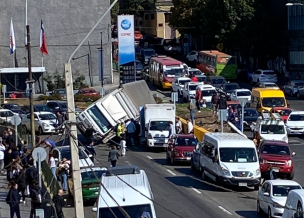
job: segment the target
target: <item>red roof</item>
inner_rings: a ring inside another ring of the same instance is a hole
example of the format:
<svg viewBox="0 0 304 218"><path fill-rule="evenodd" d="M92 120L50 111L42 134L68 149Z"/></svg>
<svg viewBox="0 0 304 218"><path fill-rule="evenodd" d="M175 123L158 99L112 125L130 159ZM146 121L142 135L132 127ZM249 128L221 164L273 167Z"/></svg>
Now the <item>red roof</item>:
<svg viewBox="0 0 304 218"><path fill-rule="evenodd" d="M171 65L180 65L184 64L182 62L170 57L164 56L156 56L158 57L154 57L150 58L164 65L170 66Z"/></svg>

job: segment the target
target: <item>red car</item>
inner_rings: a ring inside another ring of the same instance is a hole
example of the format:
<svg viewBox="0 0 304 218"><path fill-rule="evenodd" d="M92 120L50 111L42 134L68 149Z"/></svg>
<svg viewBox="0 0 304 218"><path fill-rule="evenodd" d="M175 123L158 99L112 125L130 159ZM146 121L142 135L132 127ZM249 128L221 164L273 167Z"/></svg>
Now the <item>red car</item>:
<svg viewBox="0 0 304 218"><path fill-rule="evenodd" d="M290 180L293 179L294 175L294 166L292 158L295 154L294 152L291 153L289 147L287 143L283 141L265 140L260 144L258 153L260 165L260 170L263 178L265 178L265 174L269 173L269 165L272 165L272 169L276 172L278 178L279 177L285 177Z"/></svg>
<svg viewBox="0 0 304 218"><path fill-rule="evenodd" d="M193 135L189 134L178 134L173 136L169 139L166 154L167 161L170 161L172 165L176 162L189 162L190 164L192 153L198 142L197 138Z"/></svg>
<svg viewBox="0 0 304 218"><path fill-rule="evenodd" d="M99 96L99 92L98 94L95 89L91 88L84 88L80 90L79 90L78 94L80 94L88 96Z"/></svg>
<svg viewBox="0 0 304 218"><path fill-rule="evenodd" d="M140 41L138 40L143 39L143 36L141 32L139 31L134 31L134 35L135 41Z"/></svg>
<svg viewBox="0 0 304 218"><path fill-rule="evenodd" d="M274 113L279 113L281 116L283 120L283 121L287 120L291 112L292 112L290 108L284 107L275 107L271 109L271 112Z"/></svg>

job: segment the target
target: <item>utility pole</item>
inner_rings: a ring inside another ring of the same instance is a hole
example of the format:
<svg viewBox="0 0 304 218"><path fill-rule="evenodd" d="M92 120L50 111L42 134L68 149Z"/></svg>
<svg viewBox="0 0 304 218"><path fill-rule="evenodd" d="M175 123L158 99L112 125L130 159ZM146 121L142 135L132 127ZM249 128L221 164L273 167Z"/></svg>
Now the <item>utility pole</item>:
<svg viewBox="0 0 304 218"><path fill-rule="evenodd" d="M31 137L33 149L36 145L35 136L34 115L34 108L33 104L34 98L33 88L34 84L32 72L31 66L32 68L31 61L31 51L30 32L30 26L28 25L26 26L27 32L27 41L28 59L28 65L29 79L28 84L29 82L30 92L30 119Z"/></svg>
<svg viewBox="0 0 304 218"><path fill-rule="evenodd" d="M104 79L103 64L103 47L102 32L101 33L101 46L99 52L99 79L101 83L101 92L100 90L101 97L104 97Z"/></svg>
<svg viewBox="0 0 304 218"><path fill-rule="evenodd" d="M110 11L117 2L119 0L115 0L98 21L81 42L70 56L67 63L65 63L65 80L67 99L68 116L70 124L70 132L69 136L71 149L72 167L73 188L75 191L74 202L75 214L76 218L84 218L83 198L81 188L81 178L79 164L78 141L77 131L76 124L75 105L74 100L73 83L72 72L71 61L73 57L79 49L84 43L99 24Z"/></svg>

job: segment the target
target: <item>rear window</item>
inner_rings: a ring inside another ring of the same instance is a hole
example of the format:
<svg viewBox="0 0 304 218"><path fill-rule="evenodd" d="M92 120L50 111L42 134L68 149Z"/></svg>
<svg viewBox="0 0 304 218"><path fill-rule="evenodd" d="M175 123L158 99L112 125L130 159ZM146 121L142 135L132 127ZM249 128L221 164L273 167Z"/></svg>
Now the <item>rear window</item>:
<svg viewBox="0 0 304 218"><path fill-rule="evenodd" d="M177 145L182 146L195 146L197 143L197 139L195 138L177 138L176 143L177 141Z"/></svg>
<svg viewBox="0 0 304 218"><path fill-rule="evenodd" d="M205 96L212 96L213 93L217 91L213 90L202 90L202 94L203 98Z"/></svg>
<svg viewBox="0 0 304 218"><path fill-rule="evenodd" d="M250 96L251 95L250 91L238 91L237 94L237 96L241 96L239 97L246 96Z"/></svg>
<svg viewBox="0 0 304 218"><path fill-rule="evenodd" d="M273 72L263 72L264 75L275 75L277 73Z"/></svg>

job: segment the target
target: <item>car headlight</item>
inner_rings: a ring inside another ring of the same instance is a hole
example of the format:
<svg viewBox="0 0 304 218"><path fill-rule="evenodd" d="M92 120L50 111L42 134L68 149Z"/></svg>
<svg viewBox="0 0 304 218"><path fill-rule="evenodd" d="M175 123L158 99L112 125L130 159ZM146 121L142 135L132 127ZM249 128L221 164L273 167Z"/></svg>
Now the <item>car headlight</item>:
<svg viewBox="0 0 304 218"><path fill-rule="evenodd" d="M260 169L258 169L256 170L254 175L257 177L261 176L261 172Z"/></svg>
<svg viewBox="0 0 304 218"><path fill-rule="evenodd" d="M288 137L286 136L281 139L287 143L288 143Z"/></svg>
<svg viewBox="0 0 304 218"><path fill-rule="evenodd" d="M46 123L41 124L44 126L42 127L48 127L50 126Z"/></svg>
<svg viewBox="0 0 304 218"><path fill-rule="evenodd" d="M230 172L229 171L226 167L222 166L222 171L224 176L230 176Z"/></svg>
<svg viewBox="0 0 304 218"><path fill-rule="evenodd" d="M292 160L288 160L286 163L287 167L291 167L292 165Z"/></svg>

